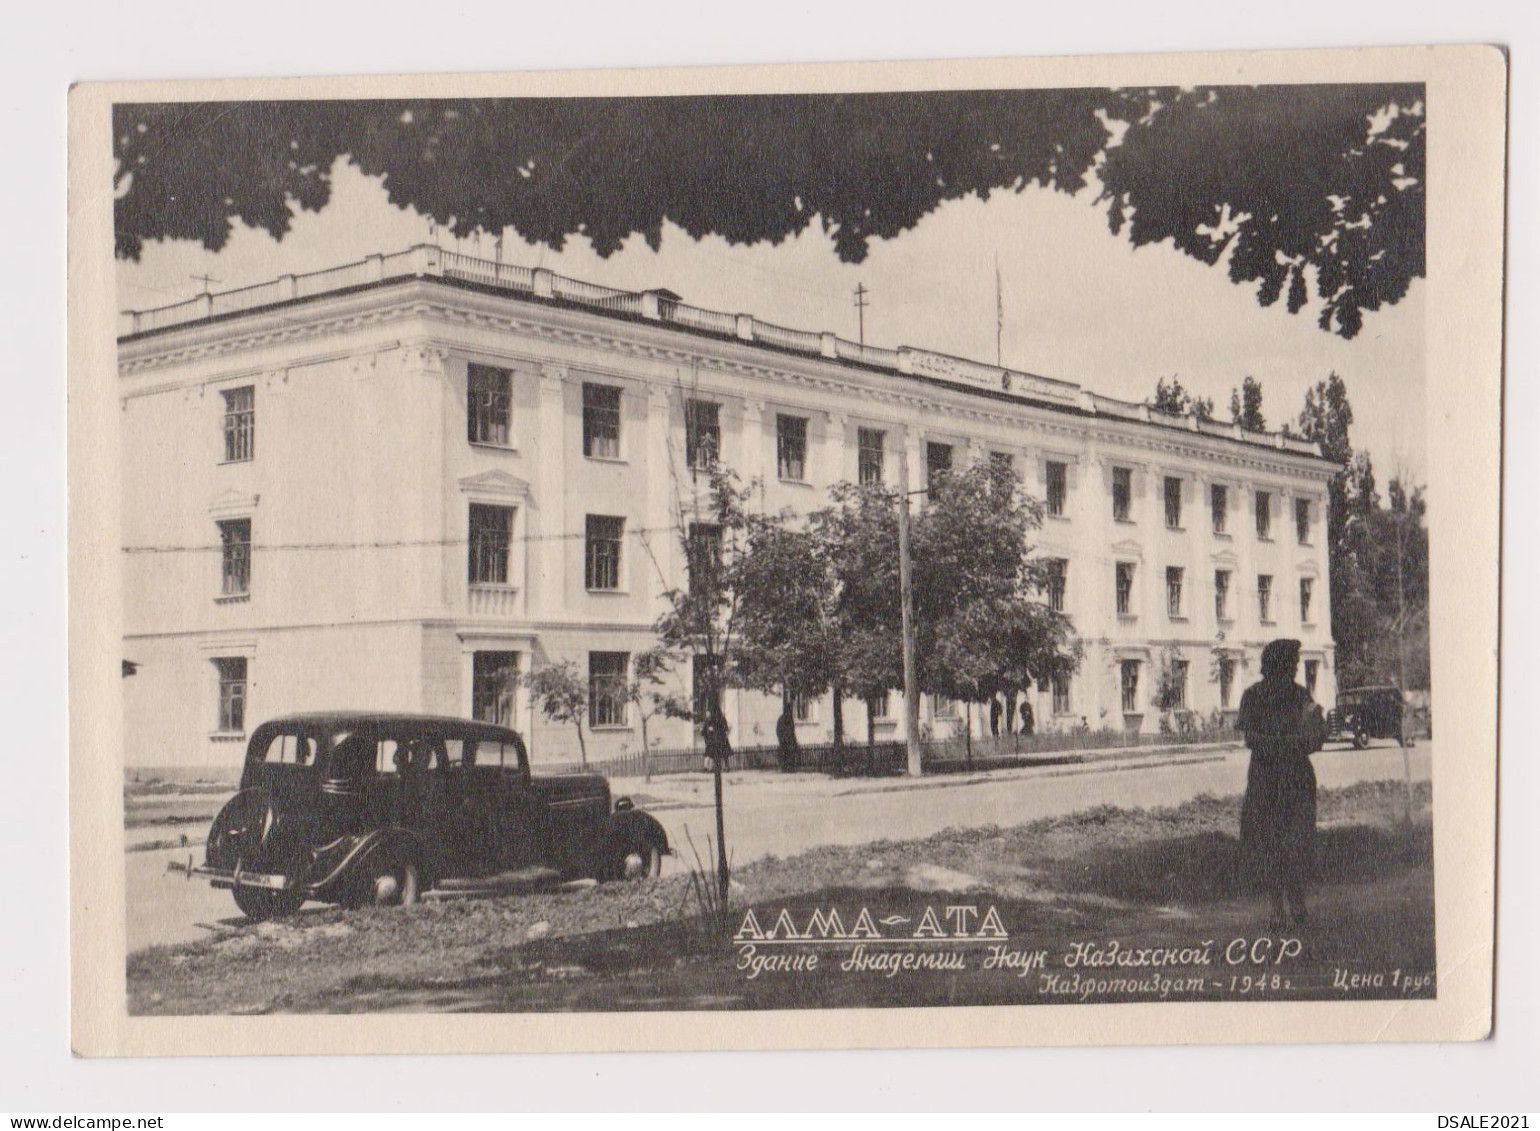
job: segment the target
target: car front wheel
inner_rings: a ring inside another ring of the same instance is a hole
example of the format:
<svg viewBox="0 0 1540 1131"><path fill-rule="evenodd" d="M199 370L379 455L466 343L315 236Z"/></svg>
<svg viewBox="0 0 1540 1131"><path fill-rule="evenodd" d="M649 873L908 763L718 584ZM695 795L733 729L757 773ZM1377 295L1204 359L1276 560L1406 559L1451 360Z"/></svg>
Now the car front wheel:
<svg viewBox="0 0 1540 1131"><path fill-rule="evenodd" d="M654 878L660 875L662 854L656 844L632 843L617 849L607 871L609 879L617 881L635 881Z"/></svg>
<svg viewBox="0 0 1540 1131"><path fill-rule="evenodd" d="M1366 729L1360 727L1354 731L1352 742L1355 749L1360 750L1366 749L1369 745L1369 735Z"/></svg>
<svg viewBox="0 0 1540 1131"><path fill-rule="evenodd" d="M352 905L360 907L374 906L379 907L410 906L420 901L423 886L421 873L416 864L393 856L379 858L361 872Z"/></svg>

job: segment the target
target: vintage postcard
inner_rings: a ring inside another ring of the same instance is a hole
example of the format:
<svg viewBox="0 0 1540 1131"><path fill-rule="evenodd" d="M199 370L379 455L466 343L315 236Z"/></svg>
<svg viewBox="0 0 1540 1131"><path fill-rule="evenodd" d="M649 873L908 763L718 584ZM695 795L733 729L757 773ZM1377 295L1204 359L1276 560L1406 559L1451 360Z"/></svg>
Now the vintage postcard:
<svg viewBox="0 0 1540 1131"><path fill-rule="evenodd" d="M92 1055L1477 1039L1492 1023L1505 56L1494 48L1453 48L592 73L84 85L71 92L70 417L74 1045Z"/></svg>

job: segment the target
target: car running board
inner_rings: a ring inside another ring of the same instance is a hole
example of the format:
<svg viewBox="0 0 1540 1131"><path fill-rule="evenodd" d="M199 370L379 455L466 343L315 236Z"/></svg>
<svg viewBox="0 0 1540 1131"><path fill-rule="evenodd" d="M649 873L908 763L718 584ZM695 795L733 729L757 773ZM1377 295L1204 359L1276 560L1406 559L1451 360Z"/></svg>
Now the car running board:
<svg viewBox="0 0 1540 1131"><path fill-rule="evenodd" d="M442 899L476 895L507 894L547 889L559 883L562 875L554 869L543 867L533 867L485 876L443 879L437 882L433 889L424 894L425 899Z"/></svg>

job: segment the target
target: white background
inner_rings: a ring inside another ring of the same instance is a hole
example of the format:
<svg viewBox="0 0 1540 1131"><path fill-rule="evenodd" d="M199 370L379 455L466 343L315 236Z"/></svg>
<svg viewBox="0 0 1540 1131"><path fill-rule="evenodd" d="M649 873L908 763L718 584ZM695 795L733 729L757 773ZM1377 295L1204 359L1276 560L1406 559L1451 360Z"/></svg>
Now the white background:
<svg viewBox="0 0 1540 1131"><path fill-rule="evenodd" d="M714 4L664 0L523 6L489 0L340 3L34 3L8 12L6 61L0 68L5 148L0 177L6 208L0 457L5 487L0 682L7 740L0 755L0 1112L36 1112L605 1107L1021 1107L1029 1109L1418 1109L1450 1112L1539 1109L1540 1011L1536 745L1530 736L1530 683L1540 671L1536 645L1537 465L1536 246L1537 16L1524 3L1356 4L1302 0L1271 6L1105 1L1034 11L1022 3ZM83 80L608 67L1403 44L1492 41L1512 48L1504 643L1497 1031L1493 1041L1463 1046L1333 1047L736 1054L182 1062L74 1060L68 1047L65 605L64 281L66 85Z"/></svg>

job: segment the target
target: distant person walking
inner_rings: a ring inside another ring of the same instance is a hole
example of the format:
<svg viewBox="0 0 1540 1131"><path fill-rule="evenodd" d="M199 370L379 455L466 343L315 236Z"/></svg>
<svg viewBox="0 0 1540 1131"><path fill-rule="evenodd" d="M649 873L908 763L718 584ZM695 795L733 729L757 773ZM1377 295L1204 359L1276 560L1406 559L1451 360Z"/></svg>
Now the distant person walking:
<svg viewBox="0 0 1540 1131"><path fill-rule="evenodd" d="M1261 658L1262 680L1246 690L1240 704L1236 727L1243 732L1251 754L1240 825L1242 864L1248 876L1270 896L1272 929L1309 924L1305 896L1315 866L1316 804L1317 780L1309 757L1323 746L1328 730L1321 712L1306 689L1295 682L1300 650L1299 640L1277 639L1266 645Z"/></svg>

